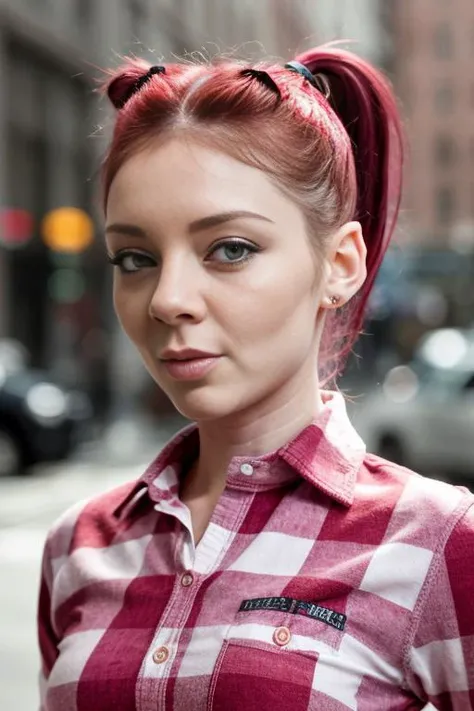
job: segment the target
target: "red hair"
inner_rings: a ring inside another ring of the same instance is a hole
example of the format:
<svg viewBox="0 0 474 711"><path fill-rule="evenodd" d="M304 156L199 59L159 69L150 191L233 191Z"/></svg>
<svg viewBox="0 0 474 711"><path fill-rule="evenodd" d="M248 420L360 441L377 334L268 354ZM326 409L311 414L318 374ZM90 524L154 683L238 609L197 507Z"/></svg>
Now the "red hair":
<svg viewBox="0 0 474 711"><path fill-rule="evenodd" d="M317 77L316 86L305 76L282 66L261 62L251 67L239 61L221 61L208 64L172 64L150 70L150 64L134 59L110 75L105 87L110 100L118 110L111 144L103 165L103 186L105 207L111 183L122 164L133 154L179 131L203 144L221 150L250 165L265 171L281 190L298 204L306 217L309 234L319 251L324 250L325 239L346 222L354 219L360 221L367 249L367 279L357 295L342 308L328 313L320 351L320 376L326 383L340 372L362 326L367 300L394 228L400 203L403 139L396 102L389 84L378 70L352 53L331 47L322 47L308 51L295 59Z"/></svg>

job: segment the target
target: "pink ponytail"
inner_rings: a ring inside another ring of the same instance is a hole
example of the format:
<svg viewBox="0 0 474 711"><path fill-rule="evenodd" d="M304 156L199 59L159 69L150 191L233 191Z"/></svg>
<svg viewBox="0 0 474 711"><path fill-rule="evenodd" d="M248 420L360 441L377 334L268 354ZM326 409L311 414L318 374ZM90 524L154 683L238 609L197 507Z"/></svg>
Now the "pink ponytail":
<svg viewBox="0 0 474 711"><path fill-rule="evenodd" d="M390 240L395 224L399 206L401 190L403 140L397 105L389 84L375 68L354 54L339 49L319 48L305 53L296 59L303 64L315 75L322 74L327 80L330 92L329 101L343 124L351 140L355 161L357 184L357 204L355 218L361 222L368 252L367 259L368 276L359 296L358 323L360 327L365 303Z"/></svg>

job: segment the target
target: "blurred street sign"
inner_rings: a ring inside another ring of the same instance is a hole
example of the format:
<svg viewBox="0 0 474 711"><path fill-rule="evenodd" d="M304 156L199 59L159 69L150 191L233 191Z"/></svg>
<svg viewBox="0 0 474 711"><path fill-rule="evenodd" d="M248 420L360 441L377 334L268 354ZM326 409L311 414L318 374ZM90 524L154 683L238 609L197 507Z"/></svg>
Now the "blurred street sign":
<svg viewBox="0 0 474 711"><path fill-rule="evenodd" d="M83 252L92 243L94 236L94 226L92 220L86 212L78 208L70 207L63 207L51 211L44 217L41 230L44 243L53 251L58 252L77 254Z"/></svg>

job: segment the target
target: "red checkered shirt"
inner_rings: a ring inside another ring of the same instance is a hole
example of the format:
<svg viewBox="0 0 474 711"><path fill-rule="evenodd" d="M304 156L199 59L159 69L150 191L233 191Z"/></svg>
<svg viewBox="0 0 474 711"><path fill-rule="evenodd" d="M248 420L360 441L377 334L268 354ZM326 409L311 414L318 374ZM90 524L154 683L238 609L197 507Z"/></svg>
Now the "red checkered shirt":
<svg viewBox="0 0 474 711"><path fill-rule="evenodd" d="M466 711L474 708L474 497L466 490L421 477L369 454L348 420L342 396L327 393L323 410L313 422L283 448L259 458L234 458L229 467L226 487L198 546L194 545L189 509L179 500L179 473L198 454L198 430L192 426L175 436L141 478L68 511L51 530L45 548L39 609L39 636L43 665L41 690L43 711L235 711L396 711L421 709L428 700L440 709Z"/></svg>

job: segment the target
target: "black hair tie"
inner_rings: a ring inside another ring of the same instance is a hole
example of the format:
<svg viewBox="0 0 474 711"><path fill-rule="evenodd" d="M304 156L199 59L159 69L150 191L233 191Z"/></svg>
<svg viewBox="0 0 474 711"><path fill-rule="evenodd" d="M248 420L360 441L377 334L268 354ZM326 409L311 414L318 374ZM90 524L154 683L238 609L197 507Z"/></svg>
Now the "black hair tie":
<svg viewBox="0 0 474 711"><path fill-rule="evenodd" d="M139 91L154 75L159 74L165 74L166 70L164 66L160 65L152 65L149 70L135 81L130 87L121 99L119 108L123 108L123 107L135 93Z"/></svg>
<svg viewBox="0 0 474 711"><path fill-rule="evenodd" d="M280 99L281 97L280 90L275 82L269 74L265 71L249 68L241 71L240 75L244 77L249 77L255 79L276 94Z"/></svg>

